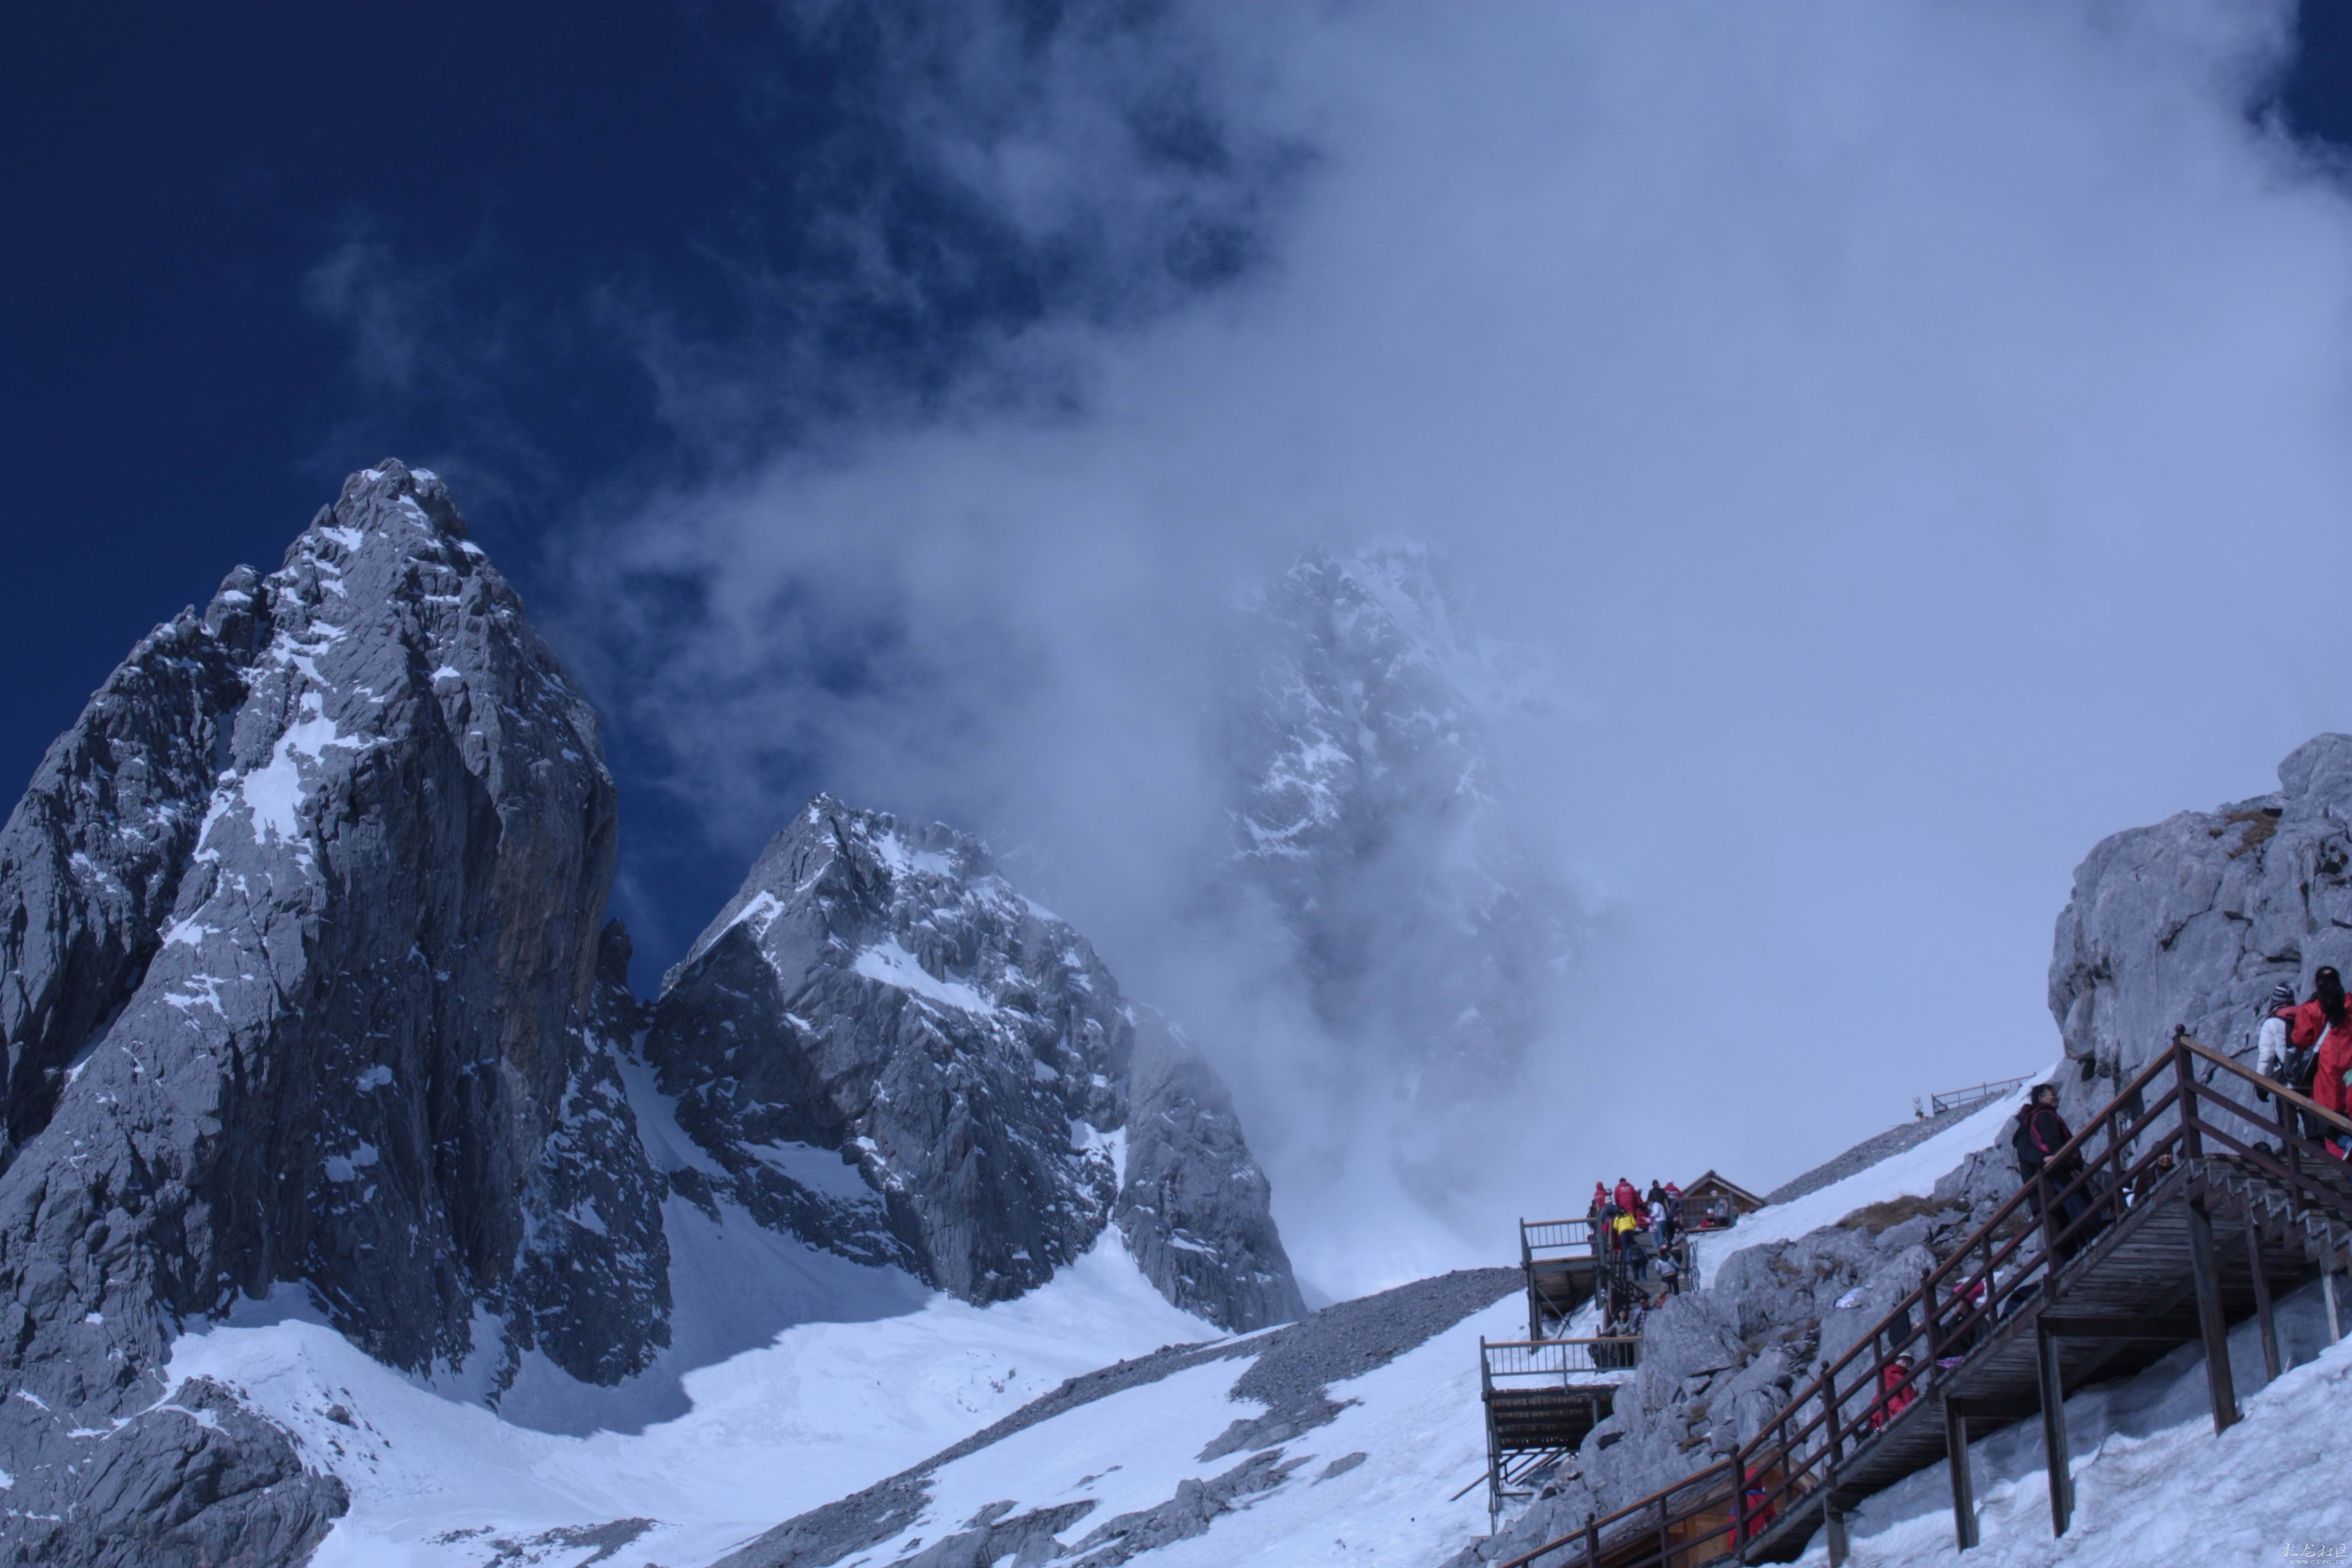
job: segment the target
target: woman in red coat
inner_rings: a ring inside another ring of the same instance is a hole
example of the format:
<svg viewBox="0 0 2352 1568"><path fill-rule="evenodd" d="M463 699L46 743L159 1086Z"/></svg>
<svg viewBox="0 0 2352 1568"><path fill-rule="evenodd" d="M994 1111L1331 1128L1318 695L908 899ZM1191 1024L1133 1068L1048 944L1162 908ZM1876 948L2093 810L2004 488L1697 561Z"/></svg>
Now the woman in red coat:
<svg viewBox="0 0 2352 1568"><path fill-rule="evenodd" d="M2315 976L2315 997L2299 1007L2290 1024L2290 1042L2301 1049L2315 1042L2318 1051L2311 1098L2319 1105L2340 1115L2352 1115L2352 1007L2347 1007L2345 987L2336 969L2323 966ZM2347 1152L2342 1140L2330 1138L2329 1144L2341 1159Z"/></svg>

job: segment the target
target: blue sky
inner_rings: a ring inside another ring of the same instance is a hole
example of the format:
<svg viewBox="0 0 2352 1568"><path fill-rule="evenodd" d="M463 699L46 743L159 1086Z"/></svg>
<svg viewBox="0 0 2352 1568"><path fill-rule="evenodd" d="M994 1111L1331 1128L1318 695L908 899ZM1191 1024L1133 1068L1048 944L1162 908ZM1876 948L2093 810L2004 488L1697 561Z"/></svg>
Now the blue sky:
<svg viewBox="0 0 2352 1568"><path fill-rule="evenodd" d="M858 5L811 2L519 11L450 6L31 11L6 50L5 531L12 563L0 773L20 780L133 640L244 562L268 566L346 472L388 454L439 469L604 711L624 810L620 908L642 936L641 989L732 889L763 836L815 789L984 828L1020 850L1136 992L1174 1005L1235 1079L1282 1185L1311 1177L1236 1052L1339 1048L1276 1039L1168 926L1201 785L1191 729L1211 607L1306 544L1402 531L1444 545L1502 634L1545 644L1568 676L1566 728L1515 738L1529 810L1623 940L1560 1055L1585 1092L1640 1094L1654 998L1693 987L1740 1003L1674 1044L1744 1094L1625 1134L1627 1148L1771 1184L1775 1118L1819 1118L1819 1145L1885 1124L1919 1091L2044 1065L2056 1052L2041 980L2072 865L2105 832L2264 789L2278 757L2317 728L2352 728L2333 603L2278 615L2276 595L2352 570L2343 432L2352 403L2352 10L2202 0L1612 11L1499 1L1492 9L1156 5ZM1899 1026L1834 1002L1902 983L1938 996Z"/></svg>
<svg viewBox="0 0 2352 1568"><path fill-rule="evenodd" d="M21 780L133 639L244 561L268 565L344 474L384 454L433 464L451 479L501 565L551 617L565 525L661 485L721 471L882 404L904 414L955 383L978 340L1061 312L1115 317L1154 308L1148 289L1112 299L1084 245L1016 234L908 146L890 106L955 38L911 8L688 3L577 6L558 26L530 8L241 6L224 12L43 6L16 20L6 66L11 229L4 261L10 418L0 426L13 579L27 590L0 632L13 694L0 719L0 775ZM609 737L628 805L633 858L658 857L681 923L716 906L740 869L645 781L625 731ZM1245 225L1214 215L1191 231L1157 288L1210 288L1247 263ZM1176 160L1219 155L1174 97L1132 106ZM1063 26L1058 4L1018 7L1019 37L1042 49Z"/></svg>

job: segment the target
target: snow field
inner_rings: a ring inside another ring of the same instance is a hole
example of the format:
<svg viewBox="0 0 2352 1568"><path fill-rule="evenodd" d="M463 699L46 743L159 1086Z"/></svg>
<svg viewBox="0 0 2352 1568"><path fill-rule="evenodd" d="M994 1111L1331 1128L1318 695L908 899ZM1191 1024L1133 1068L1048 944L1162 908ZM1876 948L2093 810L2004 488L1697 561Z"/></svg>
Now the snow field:
<svg viewBox="0 0 2352 1568"><path fill-rule="evenodd" d="M984 1310L928 1292L898 1271L861 1268L764 1230L737 1210L720 1226L673 1199L677 1343L651 1371L611 1391L576 1384L533 1356L498 1412L478 1402L487 1354L431 1386L376 1363L312 1313L298 1287L246 1306L227 1322L193 1330L174 1345L170 1379L212 1375L296 1433L307 1462L339 1475L352 1490L352 1507L316 1555L315 1568L478 1568L499 1557L497 1542L639 1516L656 1526L603 1561L615 1568L702 1564L781 1520L866 1487L961 1439L1078 1373L1171 1343L1217 1339L1221 1331L1169 1305L1140 1274L1113 1233L1041 1290ZM569 1567L591 1547L539 1558ZM790 1302L816 1321L783 1322ZM497 1331L478 1325L478 1345Z"/></svg>
<svg viewBox="0 0 2352 1568"><path fill-rule="evenodd" d="M1240 1499L1202 1534L1160 1547L1139 1558L1158 1568L1222 1568L1260 1563L1309 1567L1435 1563L1483 1534L1486 1523L1484 1485L1448 1500L1483 1474L1486 1456L1476 1347L1479 1337L1509 1338L1524 1332L1524 1301L1514 1293L1361 1377L1328 1385L1328 1397L1348 1406L1336 1419L1282 1444L1285 1460L1303 1460L1274 1490ZM1260 1414L1264 1406L1227 1397L1250 1361L1236 1359L1201 1365L1115 1394L1007 1436L933 1472L930 1503L912 1526L866 1552L845 1558L841 1568L879 1568L961 1530L991 1503L1013 1502L1012 1516L1088 1499L1097 1505L1055 1538L1071 1547L1112 1519L1169 1502L1186 1479L1208 1480L1246 1462L1248 1450L1202 1461L1196 1456L1234 1421ZM1362 1458L1326 1479L1327 1469L1356 1454Z"/></svg>

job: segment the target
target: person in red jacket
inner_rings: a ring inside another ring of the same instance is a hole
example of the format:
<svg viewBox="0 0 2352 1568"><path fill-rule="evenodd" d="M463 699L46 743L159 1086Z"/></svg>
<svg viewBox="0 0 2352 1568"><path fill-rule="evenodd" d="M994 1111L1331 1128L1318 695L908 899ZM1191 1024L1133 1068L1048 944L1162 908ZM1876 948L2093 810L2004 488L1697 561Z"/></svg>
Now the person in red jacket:
<svg viewBox="0 0 2352 1568"><path fill-rule="evenodd" d="M1635 1216L1637 1228L1645 1223L1645 1209L1641 1201L1639 1193L1629 1180L1621 1176L1614 1192L1614 1200L1620 1211Z"/></svg>
<svg viewBox="0 0 2352 1568"><path fill-rule="evenodd" d="M1916 1384L1906 1381L1910 1377L1913 1362L1908 1352L1899 1355L1883 1369L1881 1395L1871 1411L1869 1424L1872 1432L1879 1431L1891 1420L1899 1415L1919 1397Z"/></svg>
<svg viewBox="0 0 2352 1568"><path fill-rule="evenodd" d="M2334 967L2323 967L2315 973L2314 998L2298 1008L2290 1027L2290 1040L2299 1048L2314 1043L2318 1049L2311 1098L2322 1107L2341 1115L2352 1115L2352 1006L2347 1006L2344 984ZM2327 1146L2341 1160L2348 1152L2345 1141L2331 1137Z"/></svg>

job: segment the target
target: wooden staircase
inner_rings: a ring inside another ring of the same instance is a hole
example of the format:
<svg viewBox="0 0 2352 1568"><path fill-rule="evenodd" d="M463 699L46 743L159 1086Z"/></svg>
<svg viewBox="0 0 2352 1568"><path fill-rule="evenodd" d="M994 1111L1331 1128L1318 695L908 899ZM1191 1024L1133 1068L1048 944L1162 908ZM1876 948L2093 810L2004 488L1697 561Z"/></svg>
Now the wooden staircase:
<svg viewBox="0 0 2352 1568"><path fill-rule="evenodd" d="M2065 1534L2074 1510L2063 1399L2082 1385L2142 1370L2182 1342L2201 1342L2216 1432L2240 1419L2225 1338L2231 1321L2258 1320L2268 1376L2281 1371L2272 1301L2318 1275L2326 1279L2331 1331L2341 1336L2334 1274L2352 1260L2352 1173L2298 1122L2352 1141L2352 1125L2180 1034L2051 1162L2051 1168L2006 1202L1858 1343L1822 1369L1755 1437L1729 1458L1499 1568L1700 1568L1708 1563L1792 1561L1825 1524L1833 1564L1845 1558L1843 1515L1860 1500L1941 1459L1950 1479L1957 1541L1963 1550L1978 1543L1969 1438L2018 1420L2039 1418L2044 1428L2053 1531Z"/></svg>
<svg viewBox="0 0 2352 1568"><path fill-rule="evenodd" d="M1532 1495L1532 1478L1573 1455L1594 1426L1612 1414L1616 1394L1638 1364L1640 1338L1615 1336L1480 1342L1482 1392L1488 1446L1487 1481L1491 1521L1497 1518L1507 1500Z"/></svg>

